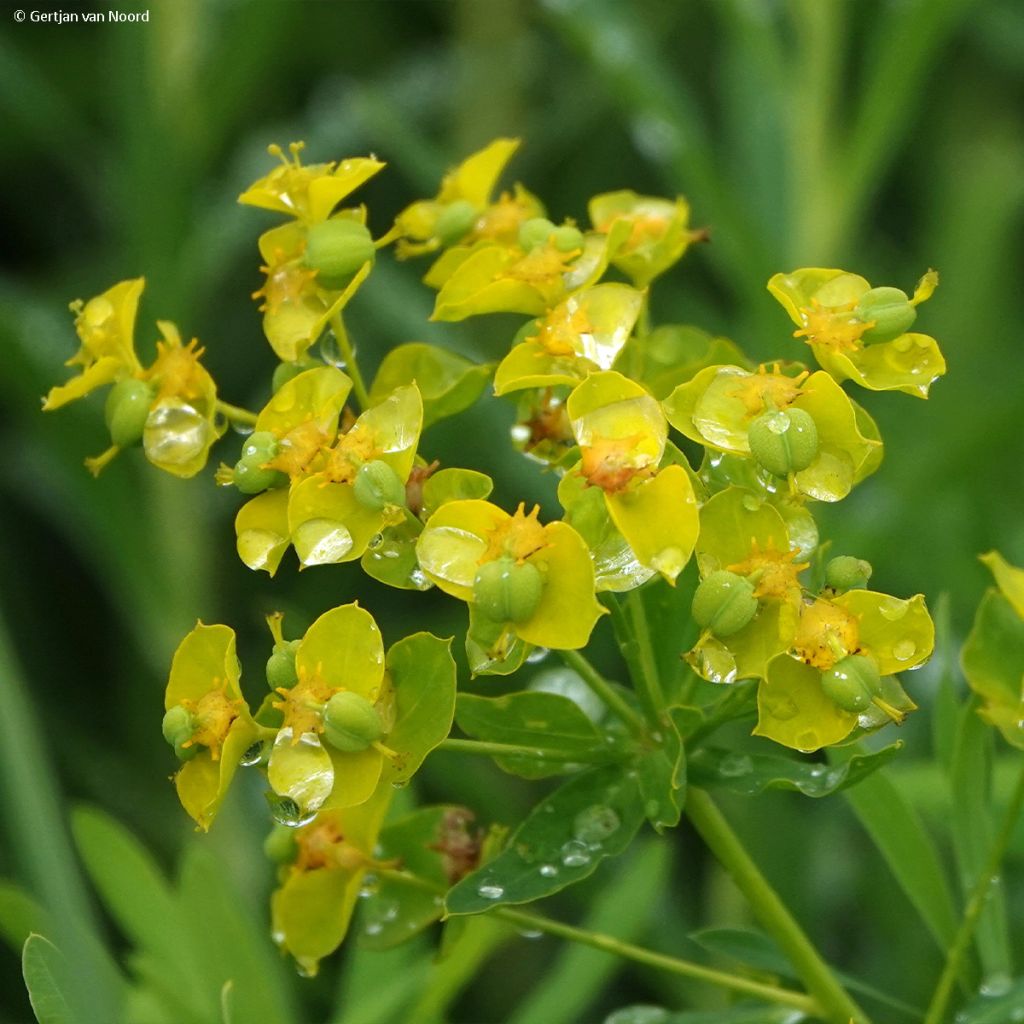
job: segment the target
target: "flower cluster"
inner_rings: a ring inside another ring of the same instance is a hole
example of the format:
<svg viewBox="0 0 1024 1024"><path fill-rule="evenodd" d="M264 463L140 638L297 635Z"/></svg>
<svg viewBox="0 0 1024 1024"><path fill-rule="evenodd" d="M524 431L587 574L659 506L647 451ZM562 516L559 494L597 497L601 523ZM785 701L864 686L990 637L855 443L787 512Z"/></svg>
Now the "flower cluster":
<svg viewBox="0 0 1024 1024"><path fill-rule="evenodd" d="M929 270L911 295L838 269L805 268L774 276L767 286L797 326L788 357L754 366L735 343L684 324L651 325L650 290L707 232L690 227L687 201L616 190L589 201L589 225L554 216L522 185L500 191L498 181L519 143L500 138L447 173L435 197L413 202L375 239L365 207L341 205L385 165L371 156L305 166L298 144L239 198L285 217L257 241L265 280L256 293L267 341L280 360L259 413L220 401L195 341L183 346L174 325L161 321L155 361L143 368L132 339L142 280L122 282L75 310L81 374L48 394L48 410L112 384L105 411L113 447L89 465L96 470L120 449L140 442L150 462L181 477L196 474L230 421L245 436L214 478L245 496L234 521L236 550L245 566L274 575L290 548L303 568L359 560L366 575L409 592L436 589L468 605L465 656L471 673L511 675L538 649L557 649L573 665L608 610L637 695L584 670L603 710L590 715L565 694L524 693L462 701L461 729L495 746L538 730L564 746L558 771L618 759L625 807L637 786L647 818L660 829L679 820L685 747L723 688L748 680L755 734L801 752L841 743L905 717L915 706L897 676L931 654L935 632L922 596L903 599L866 589L872 566L852 555L825 558L813 503L841 501L882 463L882 440L873 418L842 385L923 396L946 367L934 338L909 331L939 278ZM387 650L370 612L351 603L320 614L301 638L285 640L281 617L272 615L266 693L253 712L242 692L232 629L198 624L177 649L166 693L163 733L182 765L174 779L183 805L201 829L209 828L241 763L263 773L276 826L267 843L282 882L273 899L274 934L309 971L342 940L365 872L379 866L377 848L393 787L406 781L452 729L457 675L447 642L422 632L400 639ZM414 342L394 346L367 387L342 315L390 244L398 259L432 256L424 281L436 292L433 320L456 321L497 312L523 317L496 363L478 364L438 347ZM488 475L439 463L420 449L425 427L466 410L487 388L516 407L509 445L556 478L561 517L493 504ZM657 588L674 588L690 610L655 640L683 670L671 685L656 686L643 600ZM992 720L1007 730L1019 726L1020 710L984 665L975 671ZM552 773L548 763L520 745L497 763L530 778ZM1024 588L1003 563L993 563L1006 600L1016 602ZM796 361L809 352L819 368Z"/></svg>

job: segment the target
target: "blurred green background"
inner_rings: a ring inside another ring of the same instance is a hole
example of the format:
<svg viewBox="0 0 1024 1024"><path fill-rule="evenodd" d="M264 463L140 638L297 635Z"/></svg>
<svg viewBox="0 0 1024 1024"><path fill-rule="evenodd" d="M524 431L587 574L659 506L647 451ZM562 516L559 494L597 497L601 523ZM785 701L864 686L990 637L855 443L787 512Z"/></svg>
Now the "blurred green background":
<svg viewBox="0 0 1024 1024"><path fill-rule="evenodd" d="M0 21L2 268L0 275L0 448L3 452L0 627L0 876L18 881L68 926L125 958L133 944L84 884L66 825L72 805L97 805L127 826L171 874L183 848L199 845L220 864L233 912L273 975L285 1020L342 1024L397 1020L550 1024L598 1021L614 1007L646 999L679 1008L721 1005L720 994L543 941L511 937L474 981L431 966L426 943L388 957L346 950L313 981L301 981L273 954L266 932L270 874L259 847L268 823L258 785L240 786L211 836L195 839L166 779L172 768L158 730L169 655L196 618L233 624L254 695L266 646L262 614L284 607L294 635L322 610L358 596L380 619L387 643L418 627L451 634L463 623L454 601L384 591L351 568L255 577L233 555L233 495L214 489L209 473L185 483L162 476L130 452L92 481L81 461L106 447L100 399L42 416L38 397L63 378L75 341L67 303L130 276L147 276L137 340L148 355L156 317L172 319L207 346L207 362L226 400L259 408L274 364L249 293L260 285L255 239L273 218L234 202L240 190L270 167L266 144L305 138L310 161L374 152L390 167L360 192L377 235L411 198L432 195L445 168L497 135L524 138L510 174L544 199L553 216L584 218L589 195L617 188L686 197L712 237L654 288L654 320L693 323L733 338L757 358L806 356L764 284L774 271L833 264L909 291L928 266L943 280L918 322L942 344L950 369L927 403L903 395L857 394L879 422L887 445L884 467L837 508L820 509L823 534L875 565L874 585L896 594L948 595L951 643L960 644L986 582L975 555L993 547L1024 563L1022 400L1024 356L1014 298L1021 290L1024 189L1024 8L1015 0L392 0L333 2L154 0L148 24L15 24L11 3ZM842 799L816 805L793 795L726 804L770 876L829 957L913 1002L924 1002L941 959ZM562 896L552 912L685 956L696 955L685 934L700 925L748 922L745 906L684 826ZM350 325L366 370L400 341L433 340L490 360L512 337L503 317L455 325L426 324L433 297L417 279L425 267L382 260L351 310ZM425 435L430 457L499 473L498 501L552 500L552 481L506 446L511 406L488 402ZM451 754L433 756L416 785L419 800L463 800L484 820L517 821L537 788ZM936 663L910 681L923 708L893 775L937 834L951 801L929 752L929 693L944 666ZM28 1019L16 955L0 950L0 1022ZM400 978L406 1004L382 1009L372 1001ZM216 930L216 900L194 920Z"/></svg>

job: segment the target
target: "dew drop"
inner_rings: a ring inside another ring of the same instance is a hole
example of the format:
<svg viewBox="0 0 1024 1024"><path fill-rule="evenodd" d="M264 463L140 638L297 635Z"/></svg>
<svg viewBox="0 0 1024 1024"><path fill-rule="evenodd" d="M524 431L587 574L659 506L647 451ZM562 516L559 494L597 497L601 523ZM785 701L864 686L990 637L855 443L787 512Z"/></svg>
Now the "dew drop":
<svg viewBox="0 0 1024 1024"><path fill-rule="evenodd" d="M904 639L893 645L892 652L895 658L900 661L908 661L916 654L916 645L912 640Z"/></svg>
<svg viewBox="0 0 1024 1024"><path fill-rule="evenodd" d="M295 962L296 973L303 978L312 978L317 974L318 968L318 961L309 959L301 959L297 958Z"/></svg>
<svg viewBox="0 0 1024 1024"><path fill-rule="evenodd" d="M293 542L300 559L305 566L336 563L342 560L354 546L351 534L345 525L339 521L325 518L314 518L298 525L293 532Z"/></svg>
<svg viewBox="0 0 1024 1024"><path fill-rule="evenodd" d="M537 647L529 653L526 659L527 664L536 664L544 661L549 656L550 652L548 648L542 647Z"/></svg>
<svg viewBox="0 0 1024 1024"><path fill-rule="evenodd" d="M892 622L898 621L905 616L909 606L909 602L893 597L886 597L879 605L879 611L882 617Z"/></svg>
<svg viewBox="0 0 1024 1024"><path fill-rule="evenodd" d="M754 512L758 511L763 506L763 500L752 494L746 494L742 499L742 505L747 511Z"/></svg>
<svg viewBox="0 0 1024 1024"><path fill-rule="evenodd" d="M179 399L169 398L163 400L152 409L147 418L143 434L143 445L147 458L156 465L184 466L201 456L211 439L211 425L195 408Z"/></svg>
<svg viewBox="0 0 1024 1024"><path fill-rule="evenodd" d="M245 750L241 757L239 762L240 766L247 767L258 764L262 760L264 751L264 745L263 741L256 741Z"/></svg>
<svg viewBox="0 0 1024 1024"><path fill-rule="evenodd" d="M504 894L504 889L502 886L493 884L482 884L477 887L477 892L480 897L485 899L492 900L500 899Z"/></svg>
<svg viewBox="0 0 1024 1024"><path fill-rule="evenodd" d="M616 832L621 824L619 816L615 810L605 805L592 805L579 812L573 820L573 834L576 840L589 846L597 846Z"/></svg>
<svg viewBox="0 0 1024 1024"><path fill-rule="evenodd" d="M567 867L583 867L590 863L591 857L590 852L585 844L576 840L570 840L561 847L560 858L563 865Z"/></svg>
<svg viewBox="0 0 1024 1024"><path fill-rule="evenodd" d="M528 940L533 940L538 939L543 935L543 931L533 929L531 930L522 930L518 932L521 937Z"/></svg>
<svg viewBox="0 0 1024 1024"><path fill-rule="evenodd" d="M363 930L369 936L378 936L383 930L383 925L381 921L374 920L366 923Z"/></svg>
<svg viewBox="0 0 1024 1024"><path fill-rule="evenodd" d="M316 817L316 810L302 810L296 801L287 796L274 799L271 805L271 812L275 821L290 828L298 828L311 822Z"/></svg>
<svg viewBox="0 0 1024 1024"><path fill-rule="evenodd" d="M554 864L543 864L539 867L538 871L541 876L547 878L552 878L558 876L559 870Z"/></svg>
<svg viewBox="0 0 1024 1024"><path fill-rule="evenodd" d="M994 998L1002 996L1008 992L1012 986L1012 980L1010 976L1004 973L1000 972L988 976L981 984L979 990L979 994L985 997Z"/></svg>
<svg viewBox="0 0 1024 1024"><path fill-rule="evenodd" d="M770 716L780 721L786 721L795 717L799 712L798 706L790 697L782 695L767 695L764 702L765 709Z"/></svg>
<svg viewBox="0 0 1024 1024"><path fill-rule="evenodd" d="M753 771L753 763L748 755L730 754L721 759L718 766L718 774L723 777L733 778L748 774Z"/></svg>
<svg viewBox="0 0 1024 1024"><path fill-rule="evenodd" d="M776 411L768 416L764 421L768 429L773 433L777 435L781 435L787 432L790 428L791 423L790 418L784 411Z"/></svg>
<svg viewBox="0 0 1024 1024"><path fill-rule="evenodd" d="M336 338L333 332L328 332L321 341L319 348L321 358L327 363L340 369L345 369L347 363ZM356 355L355 346L352 346L352 358Z"/></svg>

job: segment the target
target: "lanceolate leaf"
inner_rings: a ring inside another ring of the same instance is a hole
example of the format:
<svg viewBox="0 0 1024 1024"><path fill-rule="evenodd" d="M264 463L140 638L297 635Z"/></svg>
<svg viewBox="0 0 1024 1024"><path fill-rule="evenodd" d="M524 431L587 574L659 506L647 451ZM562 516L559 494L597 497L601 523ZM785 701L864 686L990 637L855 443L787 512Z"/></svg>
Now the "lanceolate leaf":
<svg viewBox="0 0 1024 1024"><path fill-rule="evenodd" d="M598 768L576 777L539 803L512 836L505 850L483 868L466 877L449 892L446 903L449 914L478 914L496 906L525 903L548 896L590 875L605 857L619 854L627 847L644 819L637 780L617 765Z"/></svg>
<svg viewBox="0 0 1024 1024"><path fill-rule="evenodd" d="M705 746L689 756L690 775L695 784L706 786L716 785L747 795L753 795L768 789L792 790L814 798L824 797L856 784L891 760L903 746L902 740L875 752L853 754L848 760L830 765L771 754L746 753Z"/></svg>

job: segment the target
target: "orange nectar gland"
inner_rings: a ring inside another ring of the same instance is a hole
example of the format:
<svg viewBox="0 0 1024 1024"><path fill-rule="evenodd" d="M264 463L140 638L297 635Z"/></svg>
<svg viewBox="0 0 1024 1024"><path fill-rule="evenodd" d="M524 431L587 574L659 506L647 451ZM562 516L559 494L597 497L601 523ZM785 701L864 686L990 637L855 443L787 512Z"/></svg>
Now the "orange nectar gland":
<svg viewBox="0 0 1024 1024"><path fill-rule="evenodd" d="M825 600L817 599L803 607L792 646L794 653L807 664L824 671L829 669L848 655L857 652L859 645L859 631L856 617L840 607Z"/></svg>
<svg viewBox="0 0 1024 1024"><path fill-rule="evenodd" d="M823 308L817 299L811 299L811 307L801 307L799 311L804 327L794 332L793 337L803 337L808 344L819 344L840 353L856 351L862 348L862 336L875 325L873 321L863 321L856 315L852 304L830 309Z"/></svg>
<svg viewBox="0 0 1024 1024"><path fill-rule="evenodd" d="M297 425L280 439L280 444L277 454L262 467L269 470L277 470L286 474L292 479L303 476L308 470L313 461L323 448L328 436L311 417Z"/></svg>
<svg viewBox="0 0 1024 1024"><path fill-rule="evenodd" d="M770 374L763 363L759 366L756 374L748 375L729 392L730 397L738 398L743 404L748 415L755 416L772 406L781 410L792 404L799 396L802 383L810 375L807 370L794 377L785 376L779 372L779 366L776 362Z"/></svg>
<svg viewBox="0 0 1024 1024"><path fill-rule="evenodd" d="M580 335L593 332L593 326L581 306L570 314L566 306L559 306L554 310L540 323L537 335L526 340L537 340L550 356L574 356L576 351L573 343Z"/></svg>
<svg viewBox="0 0 1024 1024"><path fill-rule="evenodd" d="M207 748L213 761L219 761L221 748L233 722L238 716L240 708L244 706L244 699L230 699L226 693L227 680L213 679L213 688L197 701L183 700L180 705L192 714L194 724L191 738L179 745L185 750L195 746L202 746Z"/></svg>
<svg viewBox="0 0 1024 1024"><path fill-rule="evenodd" d="M599 487L607 493L616 493L623 490L636 477L649 477L654 475L655 469L646 459L639 466L636 448L644 438L642 433L623 438L608 439L595 437L591 445L581 447L582 455L580 469L589 486Z"/></svg>
<svg viewBox="0 0 1024 1024"><path fill-rule="evenodd" d="M300 832L296 838L298 850L293 866L296 872L305 872L323 868L353 871L370 864L369 858L359 849L347 841L336 823L328 819L313 824Z"/></svg>
<svg viewBox="0 0 1024 1024"><path fill-rule="evenodd" d="M488 546L478 564L482 564L504 557L509 557L520 563L547 546L544 529L538 520L540 506L536 505L529 514L525 514L525 503L520 503L514 515L502 523L492 531L488 539Z"/></svg>
<svg viewBox="0 0 1024 1024"><path fill-rule="evenodd" d="M323 470L324 482L352 484L360 467L364 464L372 461L379 452L371 432L355 424L348 432L339 435L333 448L327 450L327 459Z"/></svg>
<svg viewBox="0 0 1024 1024"><path fill-rule="evenodd" d="M279 687L274 691L282 696L283 700L273 702L273 707L282 713L282 728L290 727L292 731L292 745L297 744L304 733L312 732L319 733L324 729L322 714L324 705L340 688L330 686L320 677L318 664L317 671L311 674L302 666L298 666L298 682L291 688Z"/></svg>
<svg viewBox="0 0 1024 1024"><path fill-rule="evenodd" d="M771 542L763 552L755 538L752 543L750 556L743 561L727 566L727 570L749 579L755 584L754 595L760 599L769 599L784 600L795 593L799 594L801 588L798 579L799 573L808 568L810 563L795 563L797 553L794 549L779 553Z"/></svg>
<svg viewBox="0 0 1024 1024"><path fill-rule="evenodd" d="M258 309L271 315L275 315L286 305L298 304L305 298L315 293L317 271L303 266L295 262L288 262L283 250L277 249L271 266L261 265L259 269L266 275L266 280L261 288L253 292L251 296L254 300L263 299Z"/></svg>
<svg viewBox="0 0 1024 1024"><path fill-rule="evenodd" d="M177 397L185 400L204 397L206 392L205 383L206 375L198 363L206 349L198 347L198 339L193 338L186 347L157 340L157 358L146 374L147 379L155 381L157 385L156 400L171 397Z"/></svg>
<svg viewBox="0 0 1024 1024"><path fill-rule="evenodd" d="M519 260L507 268L502 276L535 285L543 284L559 277L573 259L579 254L579 250L560 251L550 243L533 249Z"/></svg>
<svg viewBox="0 0 1024 1024"><path fill-rule="evenodd" d="M470 236L470 240L488 239L503 245L517 241L520 227L529 217L529 211L522 201L505 192L477 218Z"/></svg>

